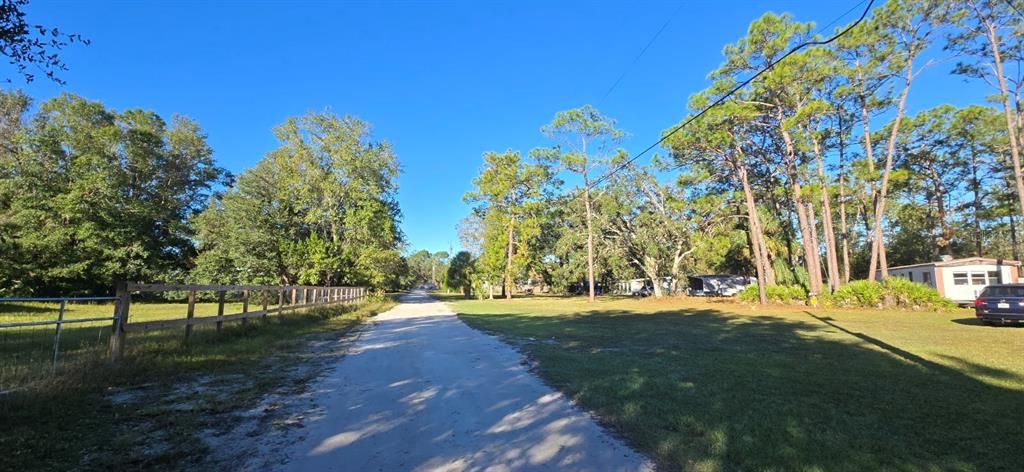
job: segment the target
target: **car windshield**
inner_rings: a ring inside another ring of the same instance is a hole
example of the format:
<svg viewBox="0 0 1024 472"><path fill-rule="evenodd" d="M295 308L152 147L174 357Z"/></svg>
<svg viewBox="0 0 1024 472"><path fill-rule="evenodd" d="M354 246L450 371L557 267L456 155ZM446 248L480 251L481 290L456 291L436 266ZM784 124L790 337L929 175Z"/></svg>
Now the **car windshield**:
<svg viewBox="0 0 1024 472"><path fill-rule="evenodd" d="M992 286L985 289L982 296L989 297L1024 297L1024 286Z"/></svg>

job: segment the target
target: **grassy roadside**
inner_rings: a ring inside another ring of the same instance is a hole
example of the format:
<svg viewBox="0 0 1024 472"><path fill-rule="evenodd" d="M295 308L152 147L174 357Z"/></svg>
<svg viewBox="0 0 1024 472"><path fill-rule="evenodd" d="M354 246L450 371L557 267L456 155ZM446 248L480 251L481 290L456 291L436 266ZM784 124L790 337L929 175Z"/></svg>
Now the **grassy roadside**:
<svg viewBox="0 0 1024 472"><path fill-rule="evenodd" d="M32 383L50 378L53 352L54 325L38 326L0 329L0 392L23 387ZM80 362L93 362L107 355L112 320L66 324L62 330L59 356L61 365L66 364L72 369ZM59 305L55 303L0 303L0 322L18 322L49 321L57 318ZM131 322L184 319L188 306L184 303L167 303L140 302L132 305ZM67 305L64 320L76 320L112 317L115 305L111 302L95 303L72 303ZM196 316L212 316L217 314L217 303L196 303L195 309ZM242 303L238 302L225 303L225 313L238 313L242 311ZM154 336L170 339L174 337L171 331L164 330ZM196 331L207 331L214 328L211 324L195 326ZM178 336L184 330L178 329Z"/></svg>
<svg viewBox="0 0 1024 472"><path fill-rule="evenodd" d="M508 301L449 301L469 325L505 338L535 360L537 374L584 406L667 470L1019 470L1024 412L1024 329L984 327L974 322L968 310L940 313L805 309L774 307L754 310L741 305L703 301L606 299L592 305L579 298L540 297Z"/></svg>
<svg viewBox="0 0 1024 472"><path fill-rule="evenodd" d="M303 355L311 341L335 338L367 317L388 309L396 303L390 298L354 306L339 306L313 309L297 314L273 317L244 326L233 322L219 335L210 331L199 332L185 344L179 330L157 331L130 338L125 362L115 365L99 362L77 364L47 383L0 396L0 451L0 470L149 469L184 470L202 466L209 449L200 436L206 430L224 427L232 421L231 413L254 403L268 392L278 389L300 389L316 372L301 367L310 360Z"/></svg>

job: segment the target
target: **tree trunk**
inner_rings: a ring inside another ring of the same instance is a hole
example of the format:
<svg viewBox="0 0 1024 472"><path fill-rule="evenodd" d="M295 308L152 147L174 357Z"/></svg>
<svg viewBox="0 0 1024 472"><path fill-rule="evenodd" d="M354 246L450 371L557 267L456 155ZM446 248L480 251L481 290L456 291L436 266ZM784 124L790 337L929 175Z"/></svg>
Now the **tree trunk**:
<svg viewBox="0 0 1024 472"><path fill-rule="evenodd" d="M794 253L794 236L792 231L794 218L794 210L792 206L786 205L784 209L778 202L774 202L775 208L779 217L780 223L785 215L785 224L781 225L782 236L785 242L786 254L786 262L791 267L796 267L796 257Z"/></svg>
<svg viewBox="0 0 1024 472"><path fill-rule="evenodd" d="M766 262L766 251L762 249L763 238L752 190L749 182L745 165L742 161L734 162L734 166L740 178L744 194L748 217L755 262L758 283L759 301L762 305L767 304L766 288L768 284L767 274L770 269Z"/></svg>
<svg viewBox="0 0 1024 472"><path fill-rule="evenodd" d="M925 200L927 204L925 219L928 223L931 229L931 243L930 254L931 260L938 260L942 230L940 225L936 223L937 219L936 215L938 206L935 196L934 188L931 192L925 192ZM908 189L908 198L913 198L913 192ZM936 205L932 205L933 201L936 201Z"/></svg>
<svg viewBox="0 0 1024 472"><path fill-rule="evenodd" d="M839 190L840 194L839 201L840 226L842 246L843 269L842 280L843 284L849 283L850 277L849 236L846 211L845 176L845 146L843 129L840 115L838 156L839 160Z"/></svg>
<svg viewBox="0 0 1024 472"><path fill-rule="evenodd" d="M1016 225L1016 221L1012 212L1009 216L1009 224L1011 243L1011 250L1012 256L1015 261L1020 261L1018 246L1017 234Z"/></svg>
<svg viewBox="0 0 1024 472"><path fill-rule="evenodd" d="M820 145L816 139L812 142L816 158L821 188L822 218L822 222L826 248L826 261L828 273L829 290L833 292L838 289L841 281L839 273L834 227L833 223L830 199L828 189L828 183L824 168Z"/></svg>
<svg viewBox="0 0 1024 472"><path fill-rule="evenodd" d="M596 300L595 289L593 239L592 216L590 185L587 169L587 162L584 160L582 175L584 180L584 198L587 235L587 252L589 293L588 300L593 303Z"/></svg>
<svg viewBox="0 0 1024 472"><path fill-rule="evenodd" d="M973 195L972 210L973 227L976 239L975 244L975 253L976 257L983 257L983 238L979 216L982 210L981 205L981 196L980 181L978 175L978 169L979 165L976 153L972 151L971 158L971 166L972 178L970 183L970 187Z"/></svg>
<svg viewBox="0 0 1024 472"><path fill-rule="evenodd" d="M678 246L674 256L671 268L672 286L671 295L678 295L678 291L680 278L681 265L684 256L680 246Z"/></svg>
<svg viewBox="0 0 1024 472"><path fill-rule="evenodd" d="M875 241L872 247L871 263L869 265L869 276L874 277L874 272L876 260L883 280L888 277L888 268L885 251L884 242L882 238L882 222L885 210L885 200L888 188L888 184L893 164L896 142L900 124L904 114L906 101L913 78L913 61L908 59L905 74L905 84L901 92L887 147L886 161L881 184L875 210L874 230Z"/></svg>
<svg viewBox="0 0 1024 472"><path fill-rule="evenodd" d="M990 43L994 68L1002 100L1007 127L1010 146L1010 151L1019 205L1023 215L1024 213L1024 177L1022 173L1020 154L1020 148L1024 137L1020 136L1020 131L1017 127L1014 117L1014 111L1011 105L1011 97L1003 71L1003 66L998 37L993 24L989 21L976 9L979 15L979 19L986 25L986 35Z"/></svg>
<svg viewBox="0 0 1024 472"><path fill-rule="evenodd" d="M820 269L821 269L820 244L817 234L817 220L813 203L811 202L806 202L807 213L808 217L808 222L811 232L811 244L814 249L813 253L814 265L820 270L817 274L818 279L817 281L819 288L823 288L823 282Z"/></svg>
<svg viewBox="0 0 1024 472"><path fill-rule="evenodd" d="M945 190L941 182L937 182L935 188L936 210L940 236L943 246L943 252L947 255L952 255L951 241L953 232L950 228L947 222L947 211L945 202L946 194Z"/></svg>
<svg viewBox="0 0 1024 472"><path fill-rule="evenodd" d="M653 296L657 299L661 299L664 295L661 286L659 278L659 269L657 261L646 256L643 266L644 272L651 281L652 285Z"/></svg>
<svg viewBox="0 0 1024 472"><path fill-rule="evenodd" d="M869 183L870 195L870 200L873 210L877 203L877 194L875 182L873 176L875 169L875 161L873 153L873 148L870 125L870 116L868 108L868 97L862 85L859 98L862 128L863 130L863 145L867 164L872 177ZM870 217L870 211L864 211L865 238L868 246L870 247L871 255L868 272L868 279L872 281L875 277L875 271L878 262L876 250L874 233L869 223Z"/></svg>
<svg viewBox="0 0 1024 472"><path fill-rule="evenodd" d="M817 249L813 245L812 231L809 225L807 212L803 202L802 188L799 182L799 174L797 170L795 151L791 136L787 130L782 127L781 132L784 141L786 156L785 156L787 172L790 182L793 204L797 212L798 222L804 253L805 267L808 273L809 283L809 291L812 295L821 294L821 274L820 267L815 265ZM779 120L783 120L780 112Z"/></svg>
<svg viewBox="0 0 1024 472"><path fill-rule="evenodd" d="M513 266L514 244L514 219L510 219L508 233L508 241L505 280L505 296L506 300L511 300L514 282L513 277Z"/></svg>

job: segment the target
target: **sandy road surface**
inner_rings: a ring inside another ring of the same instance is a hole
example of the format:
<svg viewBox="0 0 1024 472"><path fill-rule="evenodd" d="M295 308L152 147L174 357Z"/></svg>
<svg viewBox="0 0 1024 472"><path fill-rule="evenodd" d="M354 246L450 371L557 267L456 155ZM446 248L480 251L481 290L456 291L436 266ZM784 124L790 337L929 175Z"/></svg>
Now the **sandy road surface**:
<svg viewBox="0 0 1024 472"><path fill-rule="evenodd" d="M648 461L605 433L592 419L531 374L522 364L522 356L501 341L465 326L445 305L420 294L403 297L402 304L372 320L346 354L314 388L317 415L308 418L301 438L285 447L286 461L279 468L294 471L514 471L539 470L633 471L653 469Z"/></svg>

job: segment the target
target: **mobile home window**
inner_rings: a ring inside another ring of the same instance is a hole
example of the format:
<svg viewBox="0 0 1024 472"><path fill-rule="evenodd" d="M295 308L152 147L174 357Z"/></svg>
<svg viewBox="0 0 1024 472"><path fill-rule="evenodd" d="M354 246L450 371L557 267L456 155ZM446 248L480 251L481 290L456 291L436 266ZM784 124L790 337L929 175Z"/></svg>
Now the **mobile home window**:
<svg viewBox="0 0 1024 472"><path fill-rule="evenodd" d="M988 283L991 284L995 284L999 283L999 276L998 271L989 271L988 274Z"/></svg>
<svg viewBox="0 0 1024 472"><path fill-rule="evenodd" d="M962 286L968 285L968 274L965 272L954 272L953 277L954 285L959 285L957 286L964 285Z"/></svg>
<svg viewBox="0 0 1024 472"><path fill-rule="evenodd" d="M908 277L909 281L913 282L914 281L914 277L913 272L908 272Z"/></svg>
<svg viewBox="0 0 1024 472"><path fill-rule="evenodd" d="M986 285L986 280L985 273L981 272L971 272L971 285L980 286Z"/></svg>
<svg viewBox="0 0 1024 472"><path fill-rule="evenodd" d="M929 272L922 272L922 281L925 283L931 283L931 273Z"/></svg>

